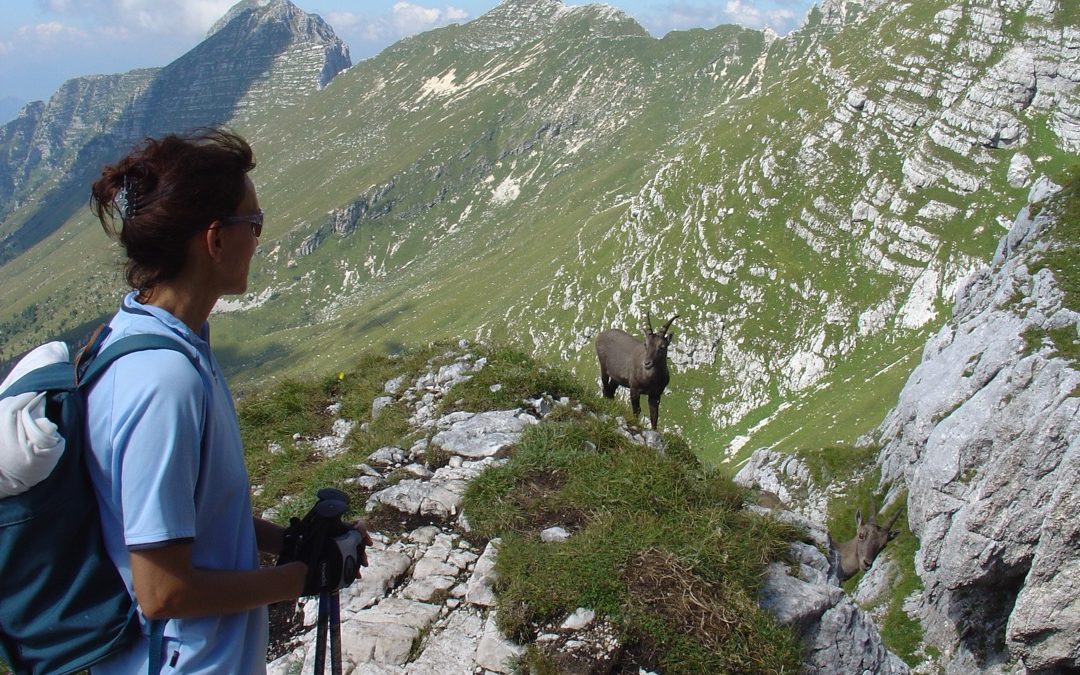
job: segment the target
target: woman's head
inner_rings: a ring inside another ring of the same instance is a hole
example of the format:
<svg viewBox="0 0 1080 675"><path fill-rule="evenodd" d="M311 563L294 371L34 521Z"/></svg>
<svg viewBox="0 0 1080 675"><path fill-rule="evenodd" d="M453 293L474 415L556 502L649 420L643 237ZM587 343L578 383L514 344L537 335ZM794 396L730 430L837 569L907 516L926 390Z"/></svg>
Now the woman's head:
<svg viewBox="0 0 1080 675"><path fill-rule="evenodd" d="M126 277L130 286L141 291L177 277L186 264L188 241L217 219L233 215L247 194L246 174L256 166L251 148L240 136L222 130L204 129L188 135L169 135L159 139L146 139L116 164L104 168L101 176L92 186L91 206L106 232L119 239L127 255Z"/></svg>

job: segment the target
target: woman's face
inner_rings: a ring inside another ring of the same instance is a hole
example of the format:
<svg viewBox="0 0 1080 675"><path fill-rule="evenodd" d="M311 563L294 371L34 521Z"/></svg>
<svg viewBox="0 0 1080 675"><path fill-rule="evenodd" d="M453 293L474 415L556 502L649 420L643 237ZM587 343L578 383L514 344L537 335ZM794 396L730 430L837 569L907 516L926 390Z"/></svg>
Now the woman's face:
<svg viewBox="0 0 1080 675"><path fill-rule="evenodd" d="M244 293L247 288L250 262L258 245L258 239L255 235L255 229L250 223L240 222L220 229L227 252L224 286L222 290L223 295ZM259 204L254 186L249 177L245 176L245 194L233 215L237 217L254 216L259 212Z"/></svg>

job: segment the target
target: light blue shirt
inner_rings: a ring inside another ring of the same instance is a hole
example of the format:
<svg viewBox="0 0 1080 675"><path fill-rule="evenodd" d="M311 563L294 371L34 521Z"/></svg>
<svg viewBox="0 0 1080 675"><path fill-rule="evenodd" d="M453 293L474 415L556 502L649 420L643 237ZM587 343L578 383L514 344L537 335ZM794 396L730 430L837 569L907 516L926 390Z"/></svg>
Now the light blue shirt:
<svg viewBox="0 0 1080 675"><path fill-rule="evenodd" d="M130 292L110 324L112 330L102 348L127 335L149 333L174 338L198 360L198 369L182 354L169 350L150 350L127 355L115 362L92 386L88 396L89 470L99 503L106 547L133 597L129 551L191 541L194 566L207 569L234 570L256 569L259 563L242 442L231 394L208 344L208 324L197 334L164 309L138 303ZM235 614L171 620L166 624L162 673L264 673L268 635L268 613L265 607ZM94 675L146 673L148 664L148 624L143 617L144 640L93 668Z"/></svg>

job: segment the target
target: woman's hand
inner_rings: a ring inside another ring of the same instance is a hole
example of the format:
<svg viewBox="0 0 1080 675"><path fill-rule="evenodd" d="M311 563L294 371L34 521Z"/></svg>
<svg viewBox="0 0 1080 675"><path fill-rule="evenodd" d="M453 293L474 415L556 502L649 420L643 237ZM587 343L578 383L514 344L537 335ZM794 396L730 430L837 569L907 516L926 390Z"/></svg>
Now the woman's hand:
<svg viewBox="0 0 1080 675"><path fill-rule="evenodd" d="M361 519L352 522L352 528L359 532L361 536L360 542L357 546L357 558L360 562L361 566L365 567L369 565L366 550L368 546L373 546L373 542L367 529L366 522ZM359 570L358 572L358 578L360 578Z"/></svg>

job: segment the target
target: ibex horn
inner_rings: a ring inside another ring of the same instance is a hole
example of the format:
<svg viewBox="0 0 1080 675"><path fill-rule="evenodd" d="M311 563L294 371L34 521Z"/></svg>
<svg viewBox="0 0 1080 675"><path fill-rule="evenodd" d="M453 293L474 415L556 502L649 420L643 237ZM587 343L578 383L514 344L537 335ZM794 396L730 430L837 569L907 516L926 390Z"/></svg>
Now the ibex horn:
<svg viewBox="0 0 1080 675"><path fill-rule="evenodd" d="M884 529L886 530L890 530L897 520L903 511L902 507L897 512L891 519Z"/></svg>
<svg viewBox="0 0 1080 675"><path fill-rule="evenodd" d="M679 315L675 314L668 321L664 326L661 331L662 334L666 335L669 328L672 323L675 319L679 318Z"/></svg>
<svg viewBox="0 0 1080 675"><path fill-rule="evenodd" d="M869 522L872 526L877 524L877 511L875 499L871 498L870 501L870 517Z"/></svg>
<svg viewBox="0 0 1080 675"><path fill-rule="evenodd" d="M647 311L646 316L646 333L651 335L654 331L651 322L651 313Z"/></svg>

